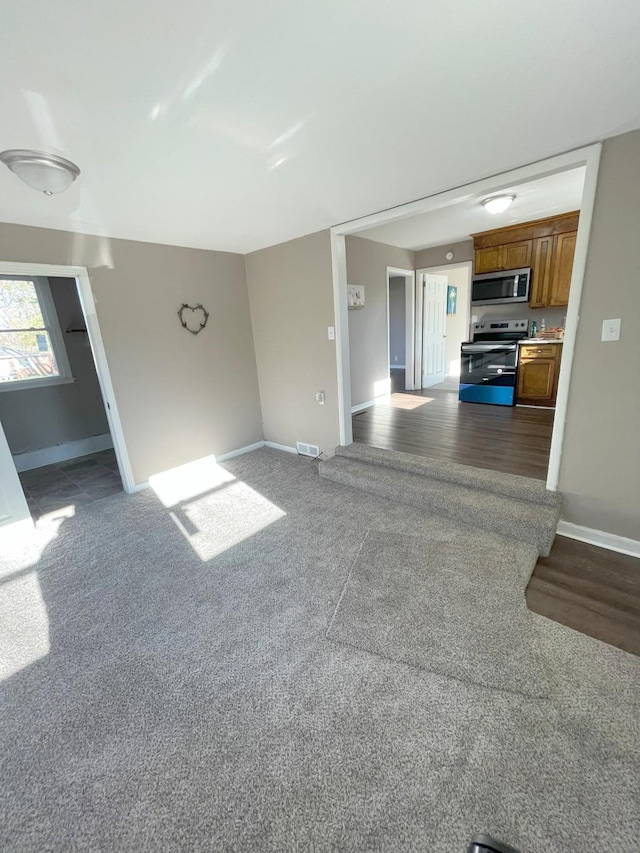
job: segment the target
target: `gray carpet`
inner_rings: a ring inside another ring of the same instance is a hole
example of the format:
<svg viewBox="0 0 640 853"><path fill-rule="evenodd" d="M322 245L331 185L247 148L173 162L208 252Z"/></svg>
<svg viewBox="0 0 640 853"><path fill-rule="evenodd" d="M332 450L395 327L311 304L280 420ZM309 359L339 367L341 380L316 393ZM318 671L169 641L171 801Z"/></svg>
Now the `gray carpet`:
<svg viewBox="0 0 640 853"><path fill-rule="evenodd" d="M0 684L0 850L422 851L459 853L475 830L492 833L529 853L594 853L639 849L640 659L532 615L552 698L533 699L444 677L326 639L326 631L366 530L427 537L453 535L460 525L319 479L314 463L265 449L226 464L235 479L166 509L151 492L110 498L77 509L75 517L42 526L31 548L2 556L0 575L0 655L6 675Z"/></svg>
<svg viewBox="0 0 640 853"><path fill-rule="evenodd" d="M478 530L460 529L456 531L435 531L427 538L370 531L366 534L345 586L327 634L332 639L434 672L498 689L515 691L533 697L548 696L548 688L541 666L531 616L526 606L524 593L537 559L537 549L524 544L506 542L498 549L494 537Z"/></svg>

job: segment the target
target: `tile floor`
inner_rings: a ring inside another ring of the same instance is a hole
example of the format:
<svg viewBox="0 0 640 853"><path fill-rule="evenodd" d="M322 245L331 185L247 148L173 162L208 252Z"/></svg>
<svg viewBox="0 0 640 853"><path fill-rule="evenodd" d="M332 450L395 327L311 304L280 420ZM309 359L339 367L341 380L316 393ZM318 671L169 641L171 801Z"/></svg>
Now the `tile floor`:
<svg viewBox="0 0 640 853"><path fill-rule="evenodd" d="M46 514L71 504L78 505L96 501L123 490L114 451L110 449L51 465L23 472L19 475L34 521Z"/></svg>

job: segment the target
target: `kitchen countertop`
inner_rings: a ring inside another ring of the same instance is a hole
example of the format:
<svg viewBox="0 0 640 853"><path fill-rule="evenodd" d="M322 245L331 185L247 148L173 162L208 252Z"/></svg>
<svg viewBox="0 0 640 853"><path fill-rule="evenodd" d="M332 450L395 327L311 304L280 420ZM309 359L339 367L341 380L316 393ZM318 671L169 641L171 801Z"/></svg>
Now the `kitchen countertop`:
<svg viewBox="0 0 640 853"><path fill-rule="evenodd" d="M562 344L564 339L548 338L525 338L518 341L518 345L527 344Z"/></svg>

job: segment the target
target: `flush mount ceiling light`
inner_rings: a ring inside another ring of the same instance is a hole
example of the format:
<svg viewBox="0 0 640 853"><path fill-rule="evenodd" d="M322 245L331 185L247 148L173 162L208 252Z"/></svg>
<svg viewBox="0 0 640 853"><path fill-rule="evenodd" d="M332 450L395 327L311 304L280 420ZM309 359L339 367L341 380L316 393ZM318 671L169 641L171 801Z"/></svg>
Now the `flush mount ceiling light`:
<svg viewBox="0 0 640 853"><path fill-rule="evenodd" d="M507 194L490 197L481 202L487 211L493 214L497 214L506 211L511 204L512 204L516 197L515 195L505 195Z"/></svg>
<svg viewBox="0 0 640 853"><path fill-rule="evenodd" d="M26 184L36 190L40 191L49 196L67 190L80 174L80 169L72 162L56 155L31 150L14 149L0 152L0 160Z"/></svg>

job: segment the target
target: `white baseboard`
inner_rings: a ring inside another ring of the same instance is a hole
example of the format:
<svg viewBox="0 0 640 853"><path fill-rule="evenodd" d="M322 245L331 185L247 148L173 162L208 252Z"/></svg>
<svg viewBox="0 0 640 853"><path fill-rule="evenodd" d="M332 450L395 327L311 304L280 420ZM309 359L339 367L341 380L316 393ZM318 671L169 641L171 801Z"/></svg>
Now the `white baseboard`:
<svg viewBox="0 0 640 853"><path fill-rule="evenodd" d="M636 557L640 557L640 541L610 533L586 527L561 520L557 525L557 534L610 550Z"/></svg>
<svg viewBox="0 0 640 853"><path fill-rule="evenodd" d="M63 461L80 457L114 447L111 435L108 433L33 451L17 454L13 458L16 469L19 473Z"/></svg>
<svg viewBox="0 0 640 853"><path fill-rule="evenodd" d="M374 399L361 404L358 404L351 407L351 413L354 414L374 406L377 403L385 401L389 401L391 397L390 393L386 393L379 396Z"/></svg>
<svg viewBox="0 0 640 853"><path fill-rule="evenodd" d="M265 446L265 441L260 441L250 445L216 456L216 462L222 462L253 451L261 448Z"/></svg>
<svg viewBox="0 0 640 853"><path fill-rule="evenodd" d="M298 450L294 447L288 446L269 441L265 441L264 446L293 454L298 455Z"/></svg>
<svg viewBox="0 0 640 853"><path fill-rule="evenodd" d="M145 490L150 487L149 481L137 484L134 484L133 488L127 493L130 494L134 494Z"/></svg>

